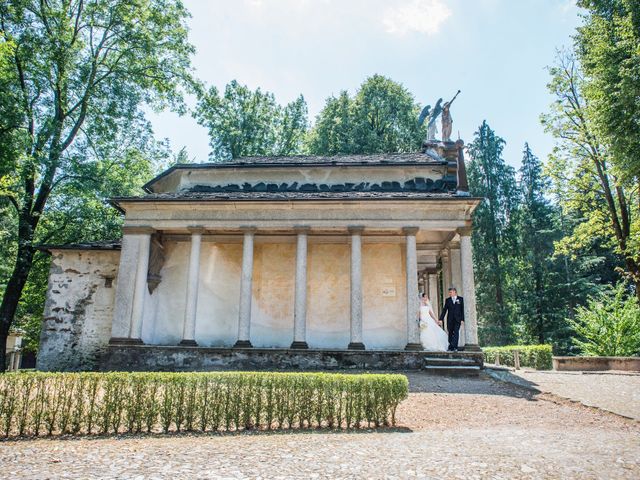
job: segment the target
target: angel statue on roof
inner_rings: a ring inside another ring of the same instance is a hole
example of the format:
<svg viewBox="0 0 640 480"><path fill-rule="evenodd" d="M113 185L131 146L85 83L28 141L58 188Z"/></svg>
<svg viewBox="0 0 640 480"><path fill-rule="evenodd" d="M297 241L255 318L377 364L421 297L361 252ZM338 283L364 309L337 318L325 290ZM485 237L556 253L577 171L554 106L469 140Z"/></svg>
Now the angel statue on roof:
<svg viewBox="0 0 640 480"><path fill-rule="evenodd" d="M427 141L431 141L435 140L435 136L437 132L436 120L442 111L442 107L441 105L443 100L441 97L436 103L432 111L431 108L431 104L424 107L418 119L418 125L421 126L427 119Z"/></svg>
<svg viewBox="0 0 640 480"><path fill-rule="evenodd" d="M454 97L450 101L443 103L443 99L439 98L432 110L430 104L424 107L418 119L418 125L420 126L427 120L427 141L434 141L437 131L436 121L442 114L442 141L450 141L453 121L450 112L450 107L453 102L462 91L458 90Z"/></svg>

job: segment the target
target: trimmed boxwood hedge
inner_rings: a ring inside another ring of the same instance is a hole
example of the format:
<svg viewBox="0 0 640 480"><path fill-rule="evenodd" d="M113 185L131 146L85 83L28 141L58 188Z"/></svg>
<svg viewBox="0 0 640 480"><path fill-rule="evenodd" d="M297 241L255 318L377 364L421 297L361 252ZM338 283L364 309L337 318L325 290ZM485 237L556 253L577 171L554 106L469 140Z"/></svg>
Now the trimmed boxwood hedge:
<svg viewBox="0 0 640 480"><path fill-rule="evenodd" d="M388 374L265 373L261 372L171 373L54 373L31 372L0 374L0 434L6 437L73 434L115 434L120 433L200 431L204 432L304 428L355 428L394 425L396 408L408 393L408 380L404 375Z"/></svg>
<svg viewBox="0 0 640 480"><path fill-rule="evenodd" d="M485 364L495 364L496 353L500 352L500 364L507 366L514 366L514 351L519 350L520 366L534 368L540 370L548 370L552 368L552 345L510 345L512 346L492 347L483 347L484 357Z"/></svg>

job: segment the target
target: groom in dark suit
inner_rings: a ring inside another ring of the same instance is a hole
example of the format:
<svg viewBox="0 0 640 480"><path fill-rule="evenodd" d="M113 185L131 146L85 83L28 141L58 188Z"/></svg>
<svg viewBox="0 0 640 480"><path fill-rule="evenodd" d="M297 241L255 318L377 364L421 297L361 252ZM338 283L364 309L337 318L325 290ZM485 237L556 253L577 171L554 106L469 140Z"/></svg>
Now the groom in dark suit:
<svg viewBox="0 0 640 480"><path fill-rule="evenodd" d="M459 330L464 320L464 307L463 298L457 295L457 290L453 287L449 287L449 298L446 299L443 309L439 318L441 322L444 318L445 314L447 314L447 320L448 338L449 344L448 351L457 351L459 338Z"/></svg>

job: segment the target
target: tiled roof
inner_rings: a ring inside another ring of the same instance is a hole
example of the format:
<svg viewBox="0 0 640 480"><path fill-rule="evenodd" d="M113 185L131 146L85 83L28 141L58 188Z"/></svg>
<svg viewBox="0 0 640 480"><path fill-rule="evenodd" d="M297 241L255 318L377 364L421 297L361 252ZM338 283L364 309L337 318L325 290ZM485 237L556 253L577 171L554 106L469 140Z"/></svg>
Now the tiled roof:
<svg viewBox="0 0 640 480"><path fill-rule="evenodd" d="M454 193L417 192L413 191L385 192L375 192L371 191L357 192L353 191L345 192L303 192L299 191L291 192L246 192L242 191L232 192L195 192L190 192L149 194L141 197L122 197L114 198L113 201L117 203L121 201L190 201L194 200L215 201L240 201L263 200L271 201L304 200L384 200L403 199L412 200L470 198L458 196Z"/></svg>
<svg viewBox="0 0 640 480"><path fill-rule="evenodd" d="M111 240L99 241L57 245L53 244L45 244L37 246L38 250L44 251L48 251L56 249L81 250L121 250L121 240L117 240Z"/></svg>
<svg viewBox="0 0 640 480"><path fill-rule="evenodd" d="M243 157L216 163L196 164L211 167L234 166L246 165L250 166L277 165L365 165L420 163L437 163L442 164L447 162L444 159L436 158L421 152L414 152L410 153L396 153L356 155L312 156L305 156L301 155L293 156L259 156ZM188 168L191 165L183 165Z"/></svg>

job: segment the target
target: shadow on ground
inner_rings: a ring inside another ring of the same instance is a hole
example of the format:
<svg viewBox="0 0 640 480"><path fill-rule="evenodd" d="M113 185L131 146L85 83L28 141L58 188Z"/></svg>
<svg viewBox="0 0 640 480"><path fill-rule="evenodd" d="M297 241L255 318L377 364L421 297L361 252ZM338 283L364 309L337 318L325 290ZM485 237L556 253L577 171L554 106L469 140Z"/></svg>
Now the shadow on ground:
<svg viewBox="0 0 640 480"><path fill-rule="evenodd" d="M409 380L409 389L411 393L434 393L451 394L490 395L505 396L533 400L539 392L534 382L529 382L506 371L501 371L499 375L485 370L476 377L457 377L433 375L421 372L403 372Z"/></svg>

